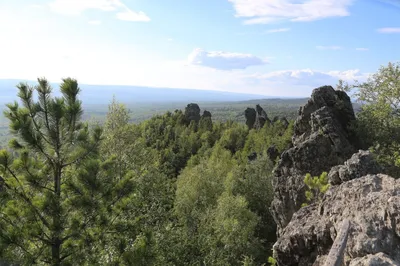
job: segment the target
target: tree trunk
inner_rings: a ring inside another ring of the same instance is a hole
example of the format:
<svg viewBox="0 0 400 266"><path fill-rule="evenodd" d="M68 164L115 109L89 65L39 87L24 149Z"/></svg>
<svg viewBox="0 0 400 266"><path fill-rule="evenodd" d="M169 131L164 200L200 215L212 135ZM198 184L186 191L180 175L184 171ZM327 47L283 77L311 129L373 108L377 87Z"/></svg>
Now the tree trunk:
<svg viewBox="0 0 400 266"><path fill-rule="evenodd" d="M61 265L61 243L62 245L61 236L62 231L61 218L61 168L58 164L56 167L54 178L55 203L53 217L52 251L52 265L57 266Z"/></svg>

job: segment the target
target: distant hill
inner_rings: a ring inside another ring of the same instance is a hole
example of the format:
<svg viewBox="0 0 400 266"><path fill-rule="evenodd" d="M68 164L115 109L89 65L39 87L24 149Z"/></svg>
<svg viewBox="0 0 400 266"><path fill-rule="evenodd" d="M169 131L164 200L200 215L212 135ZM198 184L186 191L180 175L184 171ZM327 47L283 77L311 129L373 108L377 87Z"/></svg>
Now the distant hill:
<svg viewBox="0 0 400 266"><path fill-rule="evenodd" d="M108 104L111 100L113 95L115 95L119 101L126 103L155 103L178 102L226 102L252 100L253 99L272 98L267 96L251 94L237 93L219 91L201 90L185 89L130 86L104 85L94 85L80 84L81 90L82 88L81 98L84 104ZM29 83L27 84L36 85L35 81L24 80L0 79L0 104L7 103L16 99L16 86L20 81ZM58 83L51 83L54 88L54 94L58 93Z"/></svg>

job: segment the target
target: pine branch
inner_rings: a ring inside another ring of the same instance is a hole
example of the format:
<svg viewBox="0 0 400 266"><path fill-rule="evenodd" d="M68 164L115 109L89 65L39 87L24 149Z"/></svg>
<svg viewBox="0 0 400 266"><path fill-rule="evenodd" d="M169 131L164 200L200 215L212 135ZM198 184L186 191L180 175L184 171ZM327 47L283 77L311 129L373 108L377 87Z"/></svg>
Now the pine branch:
<svg viewBox="0 0 400 266"><path fill-rule="evenodd" d="M40 213L36 208L31 201L25 194L24 190L22 188L22 193L18 192L19 191L14 190L16 194L22 198L29 206L31 206L34 211L44 225L49 229L50 229L50 225L47 221ZM17 181L18 179L12 170L7 166L6 165L6 169ZM10 187L6 184L9 189Z"/></svg>
<svg viewBox="0 0 400 266"><path fill-rule="evenodd" d="M100 140L97 140L92 146L91 148L87 150L84 154L75 159L70 162L63 164L62 164L61 168L65 168L65 167L69 166L78 162L90 154L98 147Z"/></svg>

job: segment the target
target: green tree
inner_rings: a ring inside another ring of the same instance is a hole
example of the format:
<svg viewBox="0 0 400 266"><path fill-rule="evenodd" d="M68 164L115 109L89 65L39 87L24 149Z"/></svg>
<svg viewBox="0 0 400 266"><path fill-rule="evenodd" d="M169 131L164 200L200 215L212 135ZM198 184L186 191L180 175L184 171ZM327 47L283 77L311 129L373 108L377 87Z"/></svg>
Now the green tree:
<svg viewBox="0 0 400 266"><path fill-rule="evenodd" d="M357 122L354 126L363 143L364 148L371 147L377 156L377 159L385 166L388 173L397 176L400 172L399 164L400 160L398 153L400 146L400 62L394 63L389 62L386 66L381 66L379 70L370 76L367 81L363 82L354 81L352 85L339 80L339 86L344 90L349 91L353 90L356 97L363 104L360 112L358 113Z"/></svg>
<svg viewBox="0 0 400 266"><path fill-rule="evenodd" d="M305 193L308 203L303 203L303 206L307 206L308 204L321 201L323 196L326 192L329 189L330 185L328 182L328 174L327 172L323 172L320 176L316 176L312 177L311 174L307 173L304 179L304 182L307 187L307 189Z"/></svg>
<svg viewBox="0 0 400 266"><path fill-rule="evenodd" d="M130 179L126 178L117 182L113 178L113 160L99 161L98 153L102 132L100 127L86 124L80 121L83 111L78 96L80 89L76 80L69 78L64 79L60 86L61 97L52 97L52 89L46 79L38 79L38 86L32 87L22 83L18 85L18 96L22 105L17 102L7 105L8 109L4 113L10 122L10 129L15 138L10 143L11 151L1 150L0 155L1 187L0 223L1 255L6 259L24 264L83 265L89 261L98 263L101 259L97 257L102 235L106 234L114 219L126 206L125 201L130 190Z"/></svg>

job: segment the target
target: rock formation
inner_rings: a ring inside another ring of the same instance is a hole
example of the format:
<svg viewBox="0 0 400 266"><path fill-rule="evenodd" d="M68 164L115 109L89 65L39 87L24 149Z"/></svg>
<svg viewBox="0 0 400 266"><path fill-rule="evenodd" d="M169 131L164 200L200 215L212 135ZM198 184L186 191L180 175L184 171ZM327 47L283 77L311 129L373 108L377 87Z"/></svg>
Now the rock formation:
<svg viewBox="0 0 400 266"><path fill-rule="evenodd" d="M211 112L207 111L208 110L204 110L203 115L200 117L204 118L208 118L207 117L211 118L212 116Z"/></svg>
<svg viewBox="0 0 400 266"><path fill-rule="evenodd" d="M185 119L188 124L192 121L198 122L199 121L201 117L200 116L200 107L195 103L191 103L186 106L184 114Z"/></svg>
<svg viewBox="0 0 400 266"><path fill-rule="evenodd" d="M271 211L278 228L278 236L290 221L294 213L299 210L302 204L306 201L305 194L304 176L308 173L314 176L319 175L325 171L329 171L333 166L341 164L349 158L358 149L352 144L351 137L351 133L348 128L349 123L356 118L355 117L350 99L345 92L339 91L335 91L331 86L324 86L314 90L308 102L305 106L300 108L298 117L295 122L294 127L294 135L292 138L293 147L283 152L277 166L274 171L273 181L274 191L274 198L271 207Z"/></svg>
<svg viewBox="0 0 400 266"><path fill-rule="evenodd" d="M279 265L323 265L341 224L344 219L350 219L350 229L347 244L345 250L345 265L400 265L400 181L383 174L369 175L343 183L328 190L321 202L302 208L295 213L291 221L283 230L280 237L274 246L274 256Z"/></svg>
<svg viewBox="0 0 400 266"><path fill-rule="evenodd" d="M269 119L267 114L263 108L258 104L256 106L256 114L257 114L255 123L254 127L257 129L258 129L262 128L265 124L266 123L271 123L271 120Z"/></svg>
<svg viewBox="0 0 400 266"><path fill-rule="evenodd" d="M369 151L357 151L357 141L347 125L355 118L349 97L343 92L335 90L331 87L325 86L314 90L310 99L304 107L300 108L299 115L294 125L293 147L283 153L274 172L273 182L274 188L274 197L271 207L272 214L278 226L278 239L273 248L274 256L278 266L301 265L323 266L344 220L349 221L347 241L344 251L344 265L400 265L400 181L379 172L383 171ZM319 175L324 171L328 172L330 188L319 202L300 208L305 199L304 177L307 172L314 176Z"/></svg>
<svg viewBox="0 0 400 266"><path fill-rule="evenodd" d="M244 113L245 115L246 121L246 125L247 125L249 129L253 129L256 122L256 120L257 114L255 109L253 108L247 108Z"/></svg>

